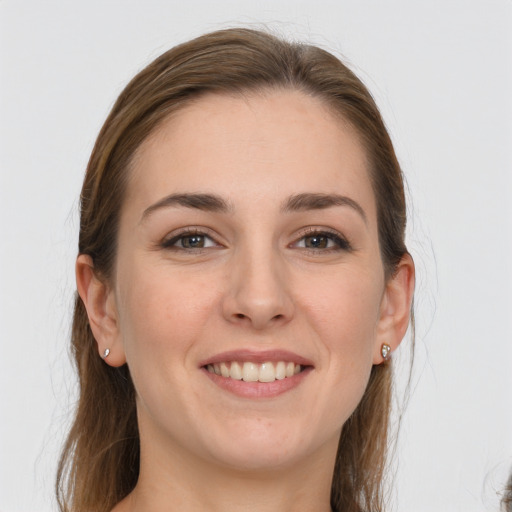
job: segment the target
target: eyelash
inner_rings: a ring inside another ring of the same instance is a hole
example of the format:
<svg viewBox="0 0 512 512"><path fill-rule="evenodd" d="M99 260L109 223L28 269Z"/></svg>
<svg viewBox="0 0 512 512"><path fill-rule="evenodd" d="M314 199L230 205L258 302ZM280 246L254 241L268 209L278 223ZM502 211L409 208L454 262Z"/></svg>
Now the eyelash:
<svg viewBox="0 0 512 512"><path fill-rule="evenodd" d="M199 252L206 249L220 245L215 241L213 237L203 230L194 228L185 230L175 235L169 239L165 239L161 244L162 248L170 250L182 251L191 252L189 251ZM317 248L305 247L299 247L302 250L317 254L321 253L341 251L352 251L353 249L348 240L339 233L325 230L321 230L313 228L309 228L306 232L305 230L298 239L289 245L289 247L298 247L299 242L312 237L327 239L327 245L331 242L335 244L334 246ZM183 245L183 240L195 236L210 240L212 244L205 247L185 247L176 245L180 240Z"/></svg>
<svg viewBox="0 0 512 512"><path fill-rule="evenodd" d="M315 228L310 228L303 232L300 238L291 244L293 246L297 246L298 243L308 238L312 238L314 237L327 239L327 243L332 242L336 245L335 246L320 248L300 247L302 249L312 253L321 253L341 251L352 251L353 249L349 241L339 233L334 231L323 230Z"/></svg>
<svg viewBox="0 0 512 512"><path fill-rule="evenodd" d="M213 246L219 246L219 244L207 233L203 230L197 229L188 229L180 232L169 239L165 239L162 243L161 246L166 249L174 250L191 251L200 251L206 249L208 249ZM195 237L193 236L200 237L210 240L214 244L206 247L182 247L175 245L181 240L183 244L183 239Z"/></svg>

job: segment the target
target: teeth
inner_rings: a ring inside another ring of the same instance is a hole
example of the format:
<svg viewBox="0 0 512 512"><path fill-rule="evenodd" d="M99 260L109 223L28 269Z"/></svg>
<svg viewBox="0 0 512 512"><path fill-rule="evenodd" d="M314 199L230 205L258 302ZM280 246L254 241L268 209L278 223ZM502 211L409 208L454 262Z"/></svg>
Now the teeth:
<svg viewBox="0 0 512 512"><path fill-rule="evenodd" d="M285 378L286 376L286 364L283 362L281 361L277 363L276 368L276 379L281 380Z"/></svg>
<svg viewBox="0 0 512 512"><path fill-rule="evenodd" d="M276 374L274 366L271 362L267 362L260 365L259 372L258 380L261 382L273 382L276 378Z"/></svg>
<svg viewBox="0 0 512 512"><path fill-rule="evenodd" d="M229 372L229 377L233 379L240 380L242 380L242 369L239 363L237 362L232 362L231 365Z"/></svg>
<svg viewBox="0 0 512 512"><path fill-rule="evenodd" d="M226 378L231 378L237 380L242 380L246 382L258 382L266 383L291 377L301 372L303 368L299 365L292 362L279 361L275 363L271 362L265 362L261 364L250 362L240 362L235 361L231 362L226 362L211 364L207 365L207 371Z"/></svg>
<svg viewBox="0 0 512 512"><path fill-rule="evenodd" d="M244 362L242 372L243 380L247 382L254 382L258 381L259 374L258 365L248 362Z"/></svg>
<svg viewBox="0 0 512 512"><path fill-rule="evenodd" d="M220 368L221 374L223 377L229 377L230 371L227 365L224 362L220 364Z"/></svg>

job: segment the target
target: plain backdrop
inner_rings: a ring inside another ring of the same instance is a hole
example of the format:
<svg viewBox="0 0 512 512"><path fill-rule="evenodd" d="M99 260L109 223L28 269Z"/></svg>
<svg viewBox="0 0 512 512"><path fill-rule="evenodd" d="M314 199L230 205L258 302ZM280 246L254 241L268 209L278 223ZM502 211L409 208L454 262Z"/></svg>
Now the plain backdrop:
<svg viewBox="0 0 512 512"><path fill-rule="evenodd" d="M418 268L416 362L399 440L391 510L401 512L478 512L499 510L499 493L512 466L512 97L512 0L351 1L271 0L104 1L0 1L0 503L0 512L56 511L53 490L56 462L75 400L76 384L69 357L68 342L77 240L77 201L86 163L99 128L120 91L133 74L164 50L203 32L236 25L267 27L282 35L319 44L341 56L369 86L383 113L408 181L410 220L408 242ZM399 388L403 390L407 374L407 346L399 357Z"/></svg>

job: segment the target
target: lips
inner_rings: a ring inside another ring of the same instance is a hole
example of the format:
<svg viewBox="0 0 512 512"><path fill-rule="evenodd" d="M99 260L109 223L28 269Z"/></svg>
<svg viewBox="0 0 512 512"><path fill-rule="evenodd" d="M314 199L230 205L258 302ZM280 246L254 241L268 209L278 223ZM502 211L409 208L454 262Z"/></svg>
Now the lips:
<svg viewBox="0 0 512 512"><path fill-rule="evenodd" d="M262 352L247 350L239 350L218 354L200 363L200 367L213 382L223 388L240 396L253 397L275 396L296 387L313 368L311 361L299 355L286 351L266 351Z"/></svg>

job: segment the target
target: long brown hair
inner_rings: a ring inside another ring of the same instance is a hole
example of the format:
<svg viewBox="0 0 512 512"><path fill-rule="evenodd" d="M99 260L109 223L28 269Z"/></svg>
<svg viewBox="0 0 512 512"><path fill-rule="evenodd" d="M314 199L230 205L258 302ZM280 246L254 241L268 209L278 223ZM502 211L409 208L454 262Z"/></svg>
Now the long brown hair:
<svg viewBox="0 0 512 512"><path fill-rule="evenodd" d="M319 98L354 127L364 144L369 162L369 171L376 199L380 248L386 274L389 279L406 250L404 239L406 217L403 178L391 141L374 100L362 82L338 59L328 52L311 45L290 43L263 32L247 29L228 29L207 34L170 50L159 57L137 75L122 92L102 128L90 158L81 195L79 253L91 255L96 273L107 281L111 278L115 259L119 218L131 162L137 149L165 118L192 100L208 92L234 94L265 89L294 89ZM108 512L136 486L139 468L139 444L134 388L127 365L116 369L107 365L100 359L83 302L76 296L71 342L79 377L80 391L76 416L63 451L57 476L57 494L61 512ZM332 485L331 502L334 512L380 512L383 507L383 479L388 441L388 424L391 402L391 362L373 367L364 398L342 429Z"/></svg>

